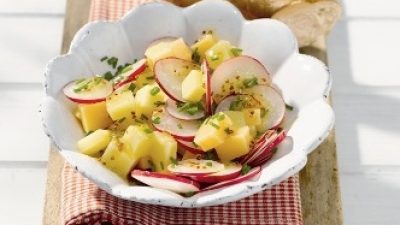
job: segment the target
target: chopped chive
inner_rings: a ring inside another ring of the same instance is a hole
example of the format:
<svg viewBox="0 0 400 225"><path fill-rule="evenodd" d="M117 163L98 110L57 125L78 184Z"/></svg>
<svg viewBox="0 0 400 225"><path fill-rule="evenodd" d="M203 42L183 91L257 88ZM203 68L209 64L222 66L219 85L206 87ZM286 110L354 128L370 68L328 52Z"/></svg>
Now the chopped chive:
<svg viewBox="0 0 400 225"><path fill-rule="evenodd" d="M158 87L153 87L150 91L151 95L153 96L157 95L160 91L160 88Z"/></svg>
<svg viewBox="0 0 400 225"><path fill-rule="evenodd" d="M242 166L241 173L241 175L244 175L248 173L251 169L251 167L249 165L245 164Z"/></svg>
<svg viewBox="0 0 400 225"><path fill-rule="evenodd" d="M134 59L133 62L133 64L137 62L138 60L139 59Z"/></svg>
<svg viewBox="0 0 400 225"><path fill-rule="evenodd" d="M155 118L151 121L155 124L159 124L161 119L160 117L157 117Z"/></svg>
<svg viewBox="0 0 400 225"><path fill-rule="evenodd" d="M154 131L149 128L145 128L144 131L145 132L149 134L153 132Z"/></svg>
<svg viewBox="0 0 400 225"><path fill-rule="evenodd" d="M107 64L111 66L115 69L118 63L118 58L114 57L109 58L107 60Z"/></svg>
<svg viewBox="0 0 400 225"><path fill-rule="evenodd" d="M156 107L162 106L166 104L165 103L161 101L157 101L153 103Z"/></svg>
<svg viewBox="0 0 400 225"><path fill-rule="evenodd" d="M129 65L123 67L120 72L121 74L127 72L132 69L132 65L129 64Z"/></svg>
<svg viewBox="0 0 400 225"><path fill-rule="evenodd" d="M173 165L177 165L177 161L176 158L170 157L171 164Z"/></svg>
<svg viewBox="0 0 400 225"><path fill-rule="evenodd" d="M212 162L208 162L205 164L209 167L212 167L213 163L212 165Z"/></svg>
<svg viewBox="0 0 400 225"><path fill-rule="evenodd" d="M243 80L243 86L246 88L250 88L258 84L258 81L256 77L252 77L254 78L248 78Z"/></svg>
<svg viewBox="0 0 400 225"><path fill-rule="evenodd" d="M195 147L199 147L193 140L192 143Z"/></svg>
<svg viewBox="0 0 400 225"><path fill-rule="evenodd" d="M189 102L187 103L176 103L177 107L180 112L184 112L188 114L193 115L198 112L204 109L201 103L199 102L195 103Z"/></svg>
<svg viewBox="0 0 400 225"><path fill-rule="evenodd" d="M136 88L136 85L133 83L132 83L128 86L128 91L129 89L132 93Z"/></svg>
<svg viewBox="0 0 400 225"><path fill-rule="evenodd" d="M114 78L113 74L109 71L103 74L104 79L106 79L108 81L112 80Z"/></svg>
<svg viewBox="0 0 400 225"><path fill-rule="evenodd" d="M213 61L219 60L219 56L215 54L213 55L209 58Z"/></svg>
<svg viewBox="0 0 400 225"><path fill-rule="evenodd" d="M179 129L183 129L183 128L182 124L178 123L177 126Z"/></svg>
<svg viewBox="0 0 400 225"><path fill-rule="evenodd" d="M160 163L161 170L164 170L165 169L164 164L161 160Z"/></svg>
<svg viewBox="0 0 400 225"><path fill-rule="evenodd" d="M285 105L286 109L290 111L293 111L294 107L290 105L286 104Z"/></svg>
<svg viewBox="0 0 400 225"><path fill-rule="evenodd" d="M216 160L216 156L215 155L212 151L209 151L207 152L206 153L204 156L204 159L209 160Z"/></svg>
<svg viewBox="0 0 400 225"><path fill-rule="evenodd" d="M102 62L108 59L108 57L106 56L103 57L99 60Z"/></svg>
<svg viewBox="0 0 400 225"><path fill-rule="evenodd" d="M155 166L152 160L148 160L148 162L150 166L151 171L155 171Z"/></svg>
<svg viewBox="0 0 400 225"><path fill-rule="evenodd" d="M236 56L240 56L243 50L239 48L231 48L231 50L230 50L232 54L232 55Z"/></svg>
<svg viewBox="0 0 400 225"><path fill-rule="evenodd" d="M224 130L227 135L228 133L228 135L233 133L233 130L229 129L230 128L225 128Z"/></svg>
<svg viewBox="0 0 400 225"><path fill-rule="evenodd" d="M241 111L239 110L243 109L244 101L239 98L236 99L230 103L229 110L234 111Z"/></svg>
<svg viewBox="0 0 400 225"><path fill-rule="evenodd" d="M266 109L263 107L264 108L260 108L260 116L263 118L267 115L268 111L268 109Z"/></svg>
<svg viewBox="0 0 400 225"><path fill-rule="evenodd" d="M192 60L197 63L200 63L200 55L198 51L198 47L197 49L196 47L192 55Z"/></svg>
<svg viewBox="0 0 400 225"><path fill-rule="evenodd" d="M85 79L85 81L81 82L77 85L78 86L74 88L73 91L77 93L78 92L82 91L88 88L90 83L92 82L92 79Z"/></svg>
<svg viewBox="0 0 400 225"><path fill-rule="evenodd" d="M75 81L75 84L79 84L86 80L86 78L81 78L83 79L79 79Z"/></svg>
<svg viewBox="0 0 400 225"><path fill-rule="evenodd" d="M147 79L145 80L154 80L155 79L154 76L150 76L145 78Z"/></svg>
<svg viewBox="0 0 400 225"><path fill-rule="evenodd" d="M122 118L117 121L118 123L122 123L126 118L124 117Z"/></svg>
<svg viewBox="0 0 400 225"><path fill-rule="evenodd" d="M95 131L90 131L86 133L86 137L87 136L93 133Z"/></svg>
<svg viewBox="0 0 400 225"><path fill-rule="evenodd" d="M218 125L211 121L208 123L215 128L218 129L220 128Z"/></svg>
<svg viewBox="0 0 400 225"><path fill-rule="evenodd" d="M217 114L217 120L220 121L224 120L225 119L225 115L223 114Z"/></svg>
<svg viewBox="0 0 400 225"><path fill-rule="evenodd" d="M272 153L275 154L278 150L278 148L276 146L273 150L272 148Z"/></svg>
<svg viewBox="0 0 400 225"><path fill-rule="evenodd" d="M182 194L186 197L193 197L191 196L195 195L195 192L191 191L190 192L184 193Z"/></svg>

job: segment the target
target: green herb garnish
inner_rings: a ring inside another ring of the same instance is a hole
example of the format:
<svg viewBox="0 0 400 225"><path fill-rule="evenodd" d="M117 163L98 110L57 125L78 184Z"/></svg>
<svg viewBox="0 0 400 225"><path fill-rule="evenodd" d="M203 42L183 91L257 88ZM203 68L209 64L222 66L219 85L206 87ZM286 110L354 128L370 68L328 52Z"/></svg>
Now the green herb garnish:
<svg viewBox="0 0 400 225"><path fill-rule="evenodd" d="M215 128L218 129L220 128L218 125L211 121L207 124L209 124Z"/></svg>
<svg viewBox="0 0 400 225"><path fill-rule="evenodd" d="M251 169L251 167L249 165L245 164L242 166L241 173L241 175L244 175L248 173Z"/></svg>
<svg viewBox="0 0 400 225"><path fill-rule="evenodd" d="M151 171L156 171L155 165L154 164L152 160L148 160L148 163L150 166Z"/></svg>
<svg viewBox="0 0 400 225"><path fill-rule="evenodd" d="M236 99L230 103L229 110L234 111L239 111L243 109L244 107L244 101L242 99L238 98Z"/></svg>
<svg viewBox="0 0 400 225"><path fill-rule="evenodd" d="M245 88L249 88L253 87L258 84L258 81L256 77L252 77L254 78L248 78L243 80L243 85Z"/></svg>
<svg viewBox="0 0 400 225"><path fill-rule="evenodd" d="M179 129L183 129L183 128L182 124L178 123L177 126Z"/></svg>
<svg viewBox="0 0 400 225"><path fill-rule="evenodd" d="M87 79L85 78L81 78L83 79L76 80L75 83L77 85L81 83Z"/></svg>
<svg viewBox="0 0 400 225"><path fill-rule="evenodd" d="M106 56L103 57L99 60L102 62L108 59L108 57Z"/></svg>
<svg viewBox="0 0 400 225"><path fill-rule="evenodd" d="M107 60L107 64L111 66L115 69L118 63L118 58L114 57L109 58Z"/></svg>
<svg viewBox="0 0 400 225"><path fill-rule="evenodd" d="M128 65L124 67L120 70L120 72L121 74L129 71L130 70L132 70L132 65Z"/></svg>
<svg viewBox="0 0 400 225"><path fill-rule="evenodd" d="M278 150L278 148L276 146L273 150L272 148L272 153L275 154Z"/></svg>
<svg viewBox="0 0 400 225"><path fill-rule="evenodd" d="M134 92L135 88L136 90L136 85L133 83L132 83L128 86L128 90L131 90L129 91Z"/></svg>
<svg viewBox="0 0 400 225"><path fill-rule="evenodd" d="M229 135L233 133L234 131L228 128L226 128L224 129L225 133Z"/></svg>
<svg viewBox="0 0 400 225"><path fill-rule="evenodd" d="M204 158L204 159L209 160L216 160L216 156L215 155L212 151L209 151L205 153Z"/></svg>
<svg viewBox="0 0 400 225"><path fill-rule="evenodd" d="M161 118L159 117L155 117L157 118L153 118L152 121L154 124L159 124L161 122Z"/></svg>
<svg viewBox="0 0 400 225"><path fill-rule="evenodd" d="M154 80L155 79L154 76L150 76L145 78L147 79L145 80Z"/></svg>
<svg viewBox="0 0 400 225"><path fill-rule="evenodd" d="M161 160L160 163L161 170L164 170L165 169L164 164Z"/></svg>
<svg viewBox="0 0 400 225"><path fill-rule="evenodd" d="M86 137L87 136L93 133L95 131L90 131L86 133Z"/></svg>
<svg viewBox="0 0 400 225"><path fill-rule="evenodd" d="M73 90L75 93L80 92L88 88L90 83L92 82L92 79L85 79L85 81L83 81L76 85L76 86Z"/></svg>
<svg viewBox="0 0 400 225"><path fill-rule="evenodd" d="M293 111L294 107L290 105L286 104L285 105L286 109L290 111Z"/></svg>
<svg viewBox="0 0 400 225"><path fill-rule="evenodd" d="M151 95L153 96L157 95L160 91L160 88L158 87L153 87L150 91Z"/></svg>
<svg viewBox="0 0 400 225"><path fill-rule="evenodd" d="M140 119L143 120L148 120L148 117L146 115L142 114L141 113Z"/></svg>
<svg viewBox="0 0 400 225"><path fill-rule="evenodd" d="M199 147L193 140L192 143L195 147Z"/></svg>
<svg viewBox="0 0 400 225"><path fill-rule="evenodd" d="M191 191L190 192L184 193L182 194L186 197L193 197L191 196L195 195L195 192Z"/></svg>
<svg viewBox="0 0 400 225"><path fill-rule="evenodd" d="M114 78L113 74L109 71L103 74L104 79L106 79L108 81L112 80Z"/></svg>
<svg viewBox="0 0 400 225"><path fill-rule="evenodd" d="M170 157L171 164L173 165L177 165L177 161L176 158Z"/></svg>
<svg viewBox="0 0 400 225"><path fill-rule="evenodd" d="M230 50L233 56L234 55L236 57L241 55L241 54L243 50L239 48L231 48Z"/></svg>
<svg viewBox="0 0 400 225"><path fill-rule="evenodd" d="M145 132L149 134L153 132L154 131L149 128L145 128L144 131Z"/></svg>
<svg viewBox="0 0 400 225"><path fill-rule="evenodd" d="M117 121L118 123L122 123L126 118L124 117L122 118Z"/></svg>
<svg viewBox="0 0 400 225"><path fill-rule="evenodd" d="M209 167L212 167L213 163L212 165L212 162L208 162L205 164Z"/></svg>
<svg viewBox="0 0 400 225"><path fill-rule="evenodd" d="M263 118L267 115L268 111L268 110L264 108L260 108L260 116Z"/></svg>
<svg viewBox="0 0 400 225"><path fill-rule="evenodd" d="M219 56L215 54L211 56L210 55L210 59L213 61L219 60Z"/></svg>
<svg viewBox="0 0 400 225"><path fill-rule="evenodd" d="M216 119L219 121L221 121L225 119L225 115L221 113L219 115L218 113Z"/></svg>
<svg viewBox="0 0 400 225"><path fill-rule="evenodd" d="M197 63L200 63L200 55L198 51L198 47L197 49L196 47L192 55L192 60Z"/></svg>
<svg viewBox="0 0 400 225"><path fill-rule="evenodd" d="M180 112L184 112L190 115L193 115L197 113L202 110L203 110L203 105L199 102L195 103L189 102L185 103L176 103L177 107Z"/></svg>
<svg viewBox="0 0 400 225"><path fill-rule="evenodd" d="M137 62L138 60L139 59L134 59L133 62L133 64Z"/></svg>

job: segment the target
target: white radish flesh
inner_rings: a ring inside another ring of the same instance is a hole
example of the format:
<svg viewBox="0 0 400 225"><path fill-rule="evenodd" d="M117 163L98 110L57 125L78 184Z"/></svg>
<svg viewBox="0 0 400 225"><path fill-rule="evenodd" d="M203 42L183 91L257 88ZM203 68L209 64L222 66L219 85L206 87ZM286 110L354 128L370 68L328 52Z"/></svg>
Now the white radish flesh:
<svg viewBox="0 0 400 225"><path fill-rule="evenodd" d="M89 104L103 101L112 93L113 89L112 84L108 81L100 77L95 77L91 78L87 78L71 82L64 87L63 91L67 98L77 103Z"/></svg>
<svg viewBox="0 0 400 225"><path fill-rule="evenodd" d="M193 154L197 155L200 154L204 154L205 152L203 151L197 146L192 142L185 141L177 139L176 141L177 141L178 146L185 150L186 150L192 153Z"/></svg>
<svg viewBox="0 0 400 225"><path fill-rule="evenodd" d="M251 87L255 85L269 85L271 81L270 73L266 69L260 62L253 58L248 56L240 56L227 60L217 67L212 76L211 81L211 87L213 98L218 104L224 97L232 94L236 94L241 92L241 90Z"/></svg>
<svg viewBox="0 0 400 225"><path fill-rule="evenodd" d="M184 160L182 160L177 162L177 164L170 164L168 167L168 171L181 176L200 176L212 173L218 172L224 170L224 164L211 160L210 160L188 159Z"/></svg>
<svg viewBox="0 0 400 225"><path fill-rule="evenodd" d="M243 167L239 164L235 163L231 163L224 166L226 167L222 171L205 175L203 176L193 176L192 179L204 183L216 183L235 178L239 176L242 168Z"/></svg>
<svg viewBox="0 0 400 225"><path fill-rule="evenodd" d="M137 62L127 67L124 72L115 77L112 81L115 85L115 89L116 89L124 85L125 84L135 80L142 72L144 72L147 67L147 61L146 59L142 59Z"/></svg>
<svg viewBox="0 0 400 225"><path fill-rule="evenodd" d="M173 192L180 193L189 193L198 192L200 187L198 183L194 181L189 179L168 174L153 172L138 170L133 170L130 175L137 180L150 186L161 189L169 190Z"/></svg>

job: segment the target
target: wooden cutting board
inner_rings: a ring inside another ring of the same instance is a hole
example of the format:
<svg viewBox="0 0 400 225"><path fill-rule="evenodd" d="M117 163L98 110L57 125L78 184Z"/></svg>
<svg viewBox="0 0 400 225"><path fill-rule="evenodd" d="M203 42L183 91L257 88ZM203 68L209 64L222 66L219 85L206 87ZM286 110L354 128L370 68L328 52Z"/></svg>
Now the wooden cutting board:
<svg viewBox="0 0 400 225"><path fill-rule="evenodd" d="M309 155L307 164L300 174L301 195L303 219L305 225L343 225L341 199L338 175L335 137L334 132L331 132L327 139L315 150ZM57 149L51 145L48 162L48 174L46 190L44 211L43 224L48 225L61 225L60 211L61 175L64 162ZM63 39L61 53L67 53L70 43L74 35L88 20L90 4L90 0L67 0ZM321 37L316 43L309 47L301 49L302 53L311 55L327 63L325 37Z"/></svg>

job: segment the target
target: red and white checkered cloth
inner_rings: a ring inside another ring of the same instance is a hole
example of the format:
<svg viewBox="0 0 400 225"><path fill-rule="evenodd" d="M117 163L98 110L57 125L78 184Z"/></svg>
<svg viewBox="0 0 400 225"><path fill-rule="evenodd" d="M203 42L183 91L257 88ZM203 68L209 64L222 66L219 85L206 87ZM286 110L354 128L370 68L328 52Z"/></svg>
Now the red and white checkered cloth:
<svg viewBox="0 0 400 225"><path fill-rule="evenodd" d="M245 224L268 225L302 225L299 183L298 176L294 176L270 189L246 198L239 201L217 206L189 209L150 205L127 201L114 197L99 189L91 182L82 176L72 168L66 164L63 171L62 178L62 197L61 212L62 224L69 225L103 225L107 224L120 225L168 225L172 224L193 225L204 225L213 224L224 225ZM149 0L92 0L90 15L90 20L115 20L123 16L125 12L131 8Z"/></svg>

